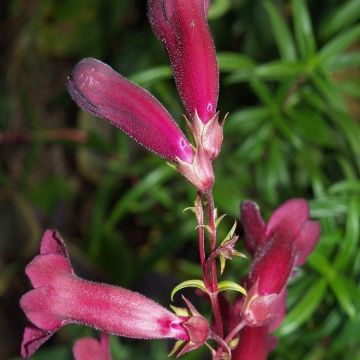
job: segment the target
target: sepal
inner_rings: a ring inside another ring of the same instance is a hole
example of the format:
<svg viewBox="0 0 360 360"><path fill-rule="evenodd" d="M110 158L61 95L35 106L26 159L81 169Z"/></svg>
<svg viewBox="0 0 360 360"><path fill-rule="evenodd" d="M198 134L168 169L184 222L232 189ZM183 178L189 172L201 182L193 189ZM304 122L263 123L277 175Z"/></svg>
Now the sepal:
<svg viewBox="0 0 360 360"><path fill-rule="evenodd" d="M283 318L284 314L282 305L285 300L284 296L285 292L285 288L279 293L273 293L265 295L260 295L258 291L258 282L256 282L249 291L247 296L244 301L242 315L248 326L258 326L269 325L276 321L279 318Z"/></svg>
<svg viewBox="0 0 360 360"><path fill-rule="evenodd" d="M178 358L188 352L195 350L202 346L206 342L209 337L210 333L210 327L208 322L197 310L192 304L189 300L182 296L184 301L186 304L189 311L190 316L187 320L182 323L182 325L186 330L190 340L186 342L185 346L181 349L177 355Z"/></svg>
<svg viewBox="0 0 360 360"><path fill-rule="evenodd" d="M177 158L177 164L178 162L177 170L195 186L199 190L202 192L206 192L212 188L214 181L214 176L212 164L210 159L204 150L200 145L196 150L193 162L189 163Z"/></svg>
<svg viewBox="0 0 360 360"><path fill-rule="evenodd" d="M219 112L215 113L213 117L205 123L201 120L196 110L195 111L191 124L187 119L187 124L189 129L193 136L197 147L202 146L204 150L208 156L211 161L217 158L220 152L222 144L223 138L223 128L227 115L226 115L221 123L219 123Z"/></svg>

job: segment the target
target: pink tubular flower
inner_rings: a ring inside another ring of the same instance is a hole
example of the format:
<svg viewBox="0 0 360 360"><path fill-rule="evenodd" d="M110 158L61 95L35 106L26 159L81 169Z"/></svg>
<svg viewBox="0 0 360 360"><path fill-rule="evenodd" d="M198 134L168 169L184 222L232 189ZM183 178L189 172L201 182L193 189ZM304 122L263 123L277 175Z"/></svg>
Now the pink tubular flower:
<svg viewBox="0 0 360 360"><path fill-rule="evenodd" d="M154 32L164 45L168 53L177 86L187 112L193 118L196 111L202 122L207 123L214 115L216 111L218 94L219 81L218 66L213 40L210 33L206 18L209 2L208 0L148 0L148 14Z"/></svg>
<svg viewBox="0 0 360 360"><path fill-rule="evenodd" d="M292 247L295 254L295 266L299 266L303 264L308 256L314 250L320 235L320 226L319 222L309 220L309 208L305 199L291 199L280 206L273 214L266 226L262 218L257 205L251 201L244 201L241 206L241 217L245 233L246 246L251 253L259 252L267 246L267 242L272 241L276 238L280 238L280 244L287 247L286 243Z"/></svg>
<svg viewBox="0 0 360 360"><path fill-rule="evenodd" d="M123 77L109 66L98 60L90 58L86 58L79 62L69 77L67 86L70 93L75 102L85 110L95 115L108 120L146 148L171 161L181 160L188 163L193 161L194 151L185 136L165 108L148 92Z"/></svg>
<svg viewBox="0 0 360 360"><path fill-rule="evenodd" d="M271 217L266 227L255 203L247 201L242 204L241 211L245 233L245 237L249 250L254 253L254 258L246 284L248 295L243 306L243 315L248 324L252 326L261 326L284 316L285 300L284 290L295 266L302 265L315 246L320 236L320 226L318 222L309 220L309 209L306 201L302 199L291 199L278 208Z"/></svg>
<svg viewBox="0 0 360 360"><path fill-rule="evenodd" d="M239 343L233 353L233 360L265 360L269 351L274 347L275 340L270 334L278 328L284 319L286 311L286 286L295 266L299 266L303 264L316 245L320 235L320 226L318 222L309 220L309 210L307 202L303 199L291 199L283 204L275 211L266 225L262 218L258 207L254 202L248 201L243 202L241 206L241 218L245 233L246 247L255 256L248 276L244 284L249 292L245 300L240 299L233 309L233 315L240 320L239 313L240 308L242 318L246 325L240 332Z"/></svg>
<svg viewBox="0 0 360 360"><path fill-rule="evenodd" d="M172 338L187 341L192 337L183 325L186 321L153 301L138 293L119 287L83 280L75 275L70 264L65 246L58 233L52 230L47 230L42 239L40 253L26 266L26 272L33 285L34 289L26 293L20 300L21 307L30 321L33 325L26 328L24 334L21 350L22 357L28 357L33 353L62 326L71 323L82 324L96 328L104 332L126 337L148 339Z"/></svg>
<svg viewBox="0 0 360 360"><path fill-rule="evenodd" d="M102 333L100 337L100 341L97 340L91 337L82 338L76 342L73 348L73 355L75 360L111 360L110 350L109 345L109 335Z"/></svg>
<svg viewBox="0 0 360 360"><path fill-rule="evenodd" d="M269 335L269 331L267 326L251 327L248 326L241 330L239 342L235 350L232 354L232 360L266 360L271 344L271 339Z"/></svg>

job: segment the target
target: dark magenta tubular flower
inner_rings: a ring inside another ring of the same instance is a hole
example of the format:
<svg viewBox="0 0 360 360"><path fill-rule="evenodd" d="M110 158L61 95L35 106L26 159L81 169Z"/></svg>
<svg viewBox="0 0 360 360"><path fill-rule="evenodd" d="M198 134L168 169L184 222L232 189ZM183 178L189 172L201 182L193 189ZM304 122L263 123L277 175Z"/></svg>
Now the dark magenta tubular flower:
<svg viewBox="0 0 360 360"><path fill-rule="evenodd" d="M75 360L111 360L109 338L107 334L102 333L100 337L100 341L91 337L82 338L76 341L73 347L73 355Z"/></svg>
<svg viewBox="0 0 360 360"><path fill-rule="evenodd" d="M194 155L193 149L184 135L170 115L155 97L145 90L126 79L109 66L98 60L87 57L78 63L69 76L67 86L70 94L76 103L86 111L109 121L146 148L170 161L174 161L178 158L187 163L191 163Z"/></svg>
<svg viewBox="0 0 360 360"><path fill-rule="evenodd" d="M209 0L148 0L148 12L153 31L166 48L174 74L176 84L186 110L190 116L194 117L196 111L203 123L207 123L215 114L217 105L219 81L218 65L213 41L210 32L206 17L209 4Z"/></svg>
<svg viewBox="0 0 360 360"><path fill-rule="evenodd" d="M256 253L249 273L248 282L252 286L257 283L257 290L260 295L266 295L275 293L279 294L286 284L292 272L294 265L295 257L291 243L287 242L283 242L281 238L274 238L274 240L267 243L266 246Z"/></svg>
<svg viewBox="0 0 360 360"><path fill-rule="evenodd" d="M246 245L249 251L253 253L268 246L267 242L279 237L279 241L282 246L288 246L284 243L291 244L296 257L295 266L301 266L306 260L315 247L319 239L321 230L319 222L315 221L309 220L309 208L305 199L291 199L286 202L276 209L270 218L266 227L262 218L257 205L251 201L244 201L241 206L240 212L245 234Z"/></svg>
<svg viewBox="0 0 360 360"><path fill-rule="evenodd" d="M274 212L266 226L255 203L248 201L244 202L241 207L241 216L245 232L246 245L250 252L254 254L254 259L245 286L248 291L248 295L243 305L243 315L248 324L252 326L260 326L276 321L271 327L276 328L281 322L285 314L285 292L286 286L295 266L301 266L313 250L320 236L320 226L318 222L309 220L309 209L306 201L302 199L291 199L282 205Z"/></svg>
<svg viewBox="0 0 360 360"><path fill-rule="evenodd" d="M269 330L267 326L251 327L247 326L242 329L240 333L239 343L236 348L232 353L232 360L266 360L271 347L271 338L269 335Z"/></svg>
<svg viewBox="0 0 360 360"><path fill-rule="evenodd" d="M83 280L75 275L70 264L65 246L58 233L52 230L47 230L43 237L39 254L26 266L26 272L34 288L23 296L20 301L21 307L33 326L25 328L21 351L22 357L28 357L33 353L63 325L74 323L93 327L107 333L133 338L151 339L172 338L186 341L190 338L182 324L184 320L153 301L138 293L119 287Z"/></svg>
<svg viewBox="0 0 360 360"><path fill-rule="evenodd" d="M293 243L294 250L296 254L295 266L301 266L314 249L320 237L321 230L319 222L309 220L309 207L305 199L291 199L279 207L270 218L266 228L266 238L270 238L274 236L278 236L285 240L294 242Z"/></svg>

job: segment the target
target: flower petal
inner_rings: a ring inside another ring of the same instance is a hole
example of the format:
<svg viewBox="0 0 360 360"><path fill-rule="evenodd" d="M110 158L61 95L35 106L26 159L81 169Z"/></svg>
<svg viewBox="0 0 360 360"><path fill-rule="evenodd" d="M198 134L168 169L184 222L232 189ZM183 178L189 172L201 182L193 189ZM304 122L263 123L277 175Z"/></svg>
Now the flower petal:
<svg viewBox="0 0 360 360"><path fill-rule="evenodd" d="M242 203L240 209L241 215L241 219L243 226L245 234L246 245L249 251L254 253L256 249L264 244L266 240L265 231L265 224L260 213L258 205L254 202L248 200L243 202Z"/></svg>
<svg viewBox="0 0 360 360"><path fill-rule="evenodd" d="M290 241L285 241L280 237L267 242L265 246L261 248L256 254L250 270L249 279L249 284L253 285L258 281L258 291L259 295L266 295L275 293L279 294L286 285L291 273L294 265L295 257L292 244Z"/></svg>
<svg viewBox="0 0 360 360"><path fill-rule="evenodd" d="M26 268L26 272L35 288L23 295L20 301L20 305L28 318L39 330L25 330L22 353L26 354L36 350L45 340L46 334L58 330L61 326L71 323L82 324L96 328L105 332L127 337L149 339L172 338L188 341L189 335L183 324L185 320L172 313L152 300L138 293L123 288L105 284L92 282L81 279L74 274L67 256L65 247L58 246L60 237L53 231L47 231L43 238L41 248L47 255L37 255Z"/></svg>
<svg viewBox="0 0 360 360"><path fill-rule="evenodd" d="M294 239L299 232L302 226L307 220L309 216L309 209L306 200L302 199L291 199L286 202L279 207L275 211L272 215L267 225L266 230L266 236L271 237L275 233L284 238L289 239Z"/></svg>
<svg viewBox="0 0 360 360"><path fill-rule="evenodd" d="M268 328L267 326L251 327L246 326L241 330L239 342L237 346L232 355L232 360L266 360L269 349L269 339Z"/></svg>
<svg viewBox="0 0 360 360"><path fill-rule="evenodd" d="M55 333L50 331L50 332L46 331L33 327L26 327L24 331L23 338L21 346L21 356L25 358L29 357L45 342Z"/></svg>
<svg viewBox="0 0 360 360"><path fill-rule="evenodd" d="M216 112L219 82L218 65L214 45L207 22L206 17L209 2L202 0L148 0L148 7L149 19L155 34L164 45L168 53L178 90L188 114L193 117L196 109L199 116L204 123L208 122Z"/></svg>
<svg viewBox="0 0 360 360"><path fill-rule="evenodd" d="M319 222L315 221L307 221L303 226L300 231L295 241L295 245L297 250L297 255L296 259L295 266L299 266L303 265L307 258L311 253L314 249L320 237L321 229Z"/></svg>
<svg viewBox="0 0 360 360"><path fill-rule="evenodd" d="M186 162L192 163L193 151L187 139L170 115L158 101L148 92L126 79L107 65L96 59L86 58L79 62L68 79L68 89L75 102L86 111L108 120L146 148L173 162L178 158Z"/></svg>
<svg viewBox="0 0 360 360"><path fill-rule="evenodd" d="M110 360L111 358L109 351L109 342L107 334L101 334L101 338L100 342L92 337L84 337L77 341L73 347L73 353L75 360Z"/></svg>

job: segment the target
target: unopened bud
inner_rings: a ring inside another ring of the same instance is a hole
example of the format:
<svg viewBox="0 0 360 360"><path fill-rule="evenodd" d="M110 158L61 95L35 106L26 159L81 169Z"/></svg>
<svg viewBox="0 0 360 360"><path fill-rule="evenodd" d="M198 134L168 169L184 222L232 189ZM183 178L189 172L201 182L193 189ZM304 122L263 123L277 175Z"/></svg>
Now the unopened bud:
<svg viewBox="0 0 360 360"><path fill-rule="evenodd" d="M223 138L223 126L225 119L223 121L220 125L219 120L219 113L216 113L208 122L204 123L202 121L198 115L196 111L190 125L189 123L190 130L194 138L195 142L197 146L202 146L204 150L207 154L210 160L214 160L219 154L221 149Z"/></svg>

